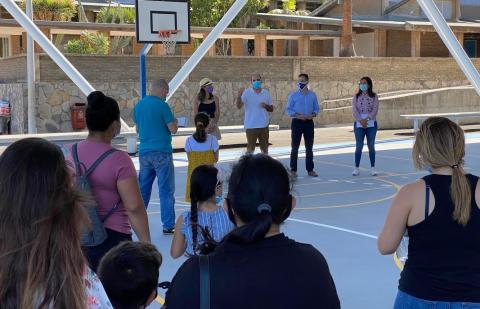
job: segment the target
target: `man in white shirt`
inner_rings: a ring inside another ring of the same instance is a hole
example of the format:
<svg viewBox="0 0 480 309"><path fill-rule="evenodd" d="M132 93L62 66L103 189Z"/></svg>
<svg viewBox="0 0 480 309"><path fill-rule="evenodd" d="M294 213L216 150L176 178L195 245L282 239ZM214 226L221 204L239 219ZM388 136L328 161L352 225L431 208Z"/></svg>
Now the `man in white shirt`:
<svg viewBox="0 0 480 309"><path fill-rule="evenodd" d="M244 126L246 130L247 142L247 153L253 153L255 150L257 140L259 141L261 152L268 155L269 137L269 113L274 111L272 100L269 91L262 88L262 77L258 74L253 74L251 80L252 87L247 89L243 88L240 88L235 102L238 109L240 109L245 106Z"/></svg>

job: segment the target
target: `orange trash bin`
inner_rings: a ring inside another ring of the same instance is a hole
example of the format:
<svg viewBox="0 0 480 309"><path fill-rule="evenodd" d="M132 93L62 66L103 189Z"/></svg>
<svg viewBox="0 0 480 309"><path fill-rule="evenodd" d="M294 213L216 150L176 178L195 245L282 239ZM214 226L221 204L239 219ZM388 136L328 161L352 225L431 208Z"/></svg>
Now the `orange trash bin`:
<svg viewBox="0 0 480 309"><path fill-rule="evenodd" d="M75 130L81 130L85 129L86 125L85 113L86 109L86 104L84 103L75 103L70 107L71 113L71 117L72 129Z"/></svg>

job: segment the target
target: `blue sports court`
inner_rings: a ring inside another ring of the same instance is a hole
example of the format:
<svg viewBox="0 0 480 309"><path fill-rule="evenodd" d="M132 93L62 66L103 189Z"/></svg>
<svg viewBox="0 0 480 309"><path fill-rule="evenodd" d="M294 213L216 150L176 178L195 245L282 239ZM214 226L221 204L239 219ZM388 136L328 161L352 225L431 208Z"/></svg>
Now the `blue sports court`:
<svg viewBox="0 0 480 309"><path fill-rule="evenodd" d="M381 229L392 198L401 186L424 176L427 172L414 170L411 161L411 149L414 138L400 138L393 140L380 140L377 144L377 157L378 177L371 177L367 168L361 169L361 174L356 177L351 177L354 145L349 143L322 145L315 145L315 161L316 169L320 176L316 178L305 177L306 172L302 170L304 162L301 154L299 160L299 176L293 187L293 192L297 199L297 207L283 227L284 234L297 241L311 244L323 253L327 260L335 282L343 308L369 308L374 309L391 308L397 291L397 283L400 272L391 256L381 256L377 251L376 238ZM160 281L169 281L186 258L174 260L169 256L170 245L172 237L163 235L160 221L158 194L156 191L148 209L152 240L161 252L164 258L160 273ZM175 154L176 200L176 215L191 207L183 202L186 173L186 157L184 153ZM475 155L480 149L480 134L472 133L467 135L467 150L466 163L467 171L478 174L480 166L477 162L480 157ZM222 168L227 171L231 165L243 153L239 150L221 150L220 159ZM288 166L289 147L271 149L270 154ZM368 167L367 153L363 153L362 166ZM158 303L150 307L158 308Z"/></svg>

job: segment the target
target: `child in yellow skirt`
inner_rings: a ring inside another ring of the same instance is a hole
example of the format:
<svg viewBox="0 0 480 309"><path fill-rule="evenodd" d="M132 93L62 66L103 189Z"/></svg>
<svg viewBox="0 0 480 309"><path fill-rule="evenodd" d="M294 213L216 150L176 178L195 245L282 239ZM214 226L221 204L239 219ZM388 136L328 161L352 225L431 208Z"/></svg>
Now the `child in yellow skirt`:
<svg viewBox="0 0 480 309"><path fill-rule="evenodd" d="M193 170L200 165L213 165L218 161L219 145L217 138L213 135L207 134L206 129L208 127L210 119L206 113L201 112L195 116L194 121L196 127L196 131L192 136L188 137L185 144L185 148L188 158L188 170L185 194L185 201L190 203L190 180Z"/></svg>

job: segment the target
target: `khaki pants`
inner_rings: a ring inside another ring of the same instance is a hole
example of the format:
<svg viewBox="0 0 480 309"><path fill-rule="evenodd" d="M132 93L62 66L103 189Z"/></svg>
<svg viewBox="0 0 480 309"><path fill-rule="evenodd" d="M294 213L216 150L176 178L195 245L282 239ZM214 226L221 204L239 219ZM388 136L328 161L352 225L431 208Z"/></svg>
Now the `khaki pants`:
<svg viewBox="0 0 480 309"><path fill-rule="evenodd" d="M247 145L247 153L253 153L255 150L257 139L259 142L261 151L265 154L268 154L269 139L269 128L267 127L265 128L246 129Z"/></svg>

